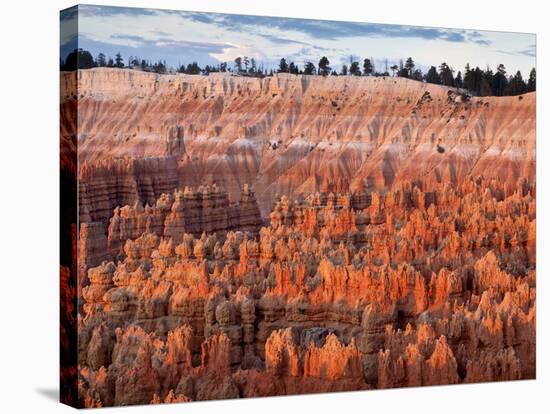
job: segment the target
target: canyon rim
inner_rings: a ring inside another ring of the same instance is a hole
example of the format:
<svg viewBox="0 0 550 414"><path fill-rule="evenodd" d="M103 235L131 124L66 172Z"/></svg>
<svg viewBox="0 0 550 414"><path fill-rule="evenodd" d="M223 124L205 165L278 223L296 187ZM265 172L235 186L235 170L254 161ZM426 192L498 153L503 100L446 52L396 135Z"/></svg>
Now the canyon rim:
<svg viewBox="0 0 550 414"><path fill-rule="evenodd" d="M61 255L61 401L79 408L99 407L528 379L536 378L536 96L535 35L529 34L83 5L61 11L60 113Z"/></svg>

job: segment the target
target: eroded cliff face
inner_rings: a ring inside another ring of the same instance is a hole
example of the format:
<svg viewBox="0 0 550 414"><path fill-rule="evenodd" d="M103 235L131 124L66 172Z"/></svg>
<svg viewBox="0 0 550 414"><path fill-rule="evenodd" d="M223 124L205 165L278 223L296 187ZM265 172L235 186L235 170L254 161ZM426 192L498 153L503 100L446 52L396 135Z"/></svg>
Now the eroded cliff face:
<svg viewBox="0 0 550 414"><path fill-rule="evenodd" d="M79 404L86 407L200 400L535 378L536 361L536 223L534 137L534 96L473 99L442 87L395 78L278 76L263 79L229 76L164 76L121 70L89 70L65 81L79 82L80 152L80 222L78 250ZM70 96L62 105L75 105Z"/></svg>
<svg viewBox="0 0 550 414"><path fill-rule="evenodd" d="M479 178L455 187L445 183L431 187L430 203L426 192L411 183L384 195L372 192L367 208L353 209L354 197L317 194L294 202L282 197L273 208L270 225L263 227L255 238L248 232L228 232L224 237L203 233L201 237L185 233L179 241L147 231L134 240L128 239L118 259L87 270L89 285L84 288L79 343L81 404L88 406L181 401L410 386L535 378L536 284L534 258L535 201L532 187L522 180L508 197L500 183Z"/></svg>
<svg viewBox="0 0 550 414"><path fill-rule="evenodd" d="M470 176L481 176L513 182L535 174L535 93L515 97L468 97L459 94L453 89L400 78L380 77L317 77L282 74L261 79L219 74L205 76L183 75L158 75L136 71L102 68L78 72L78 77L62 74L61 82L72 84L64 90L78 90L78 96L62 97L62 113L73 110L78 97L79 147L82 197L97 200L89 213L104 218L105 212L137 200L150 203L163 193L179 188L216 183L227 189L233 199L237 199L242 186L247 183L255 190L263 216L267 215L278 195L292 196L320 191L353 192L391 187L404 180L457 183Z"/></svg>

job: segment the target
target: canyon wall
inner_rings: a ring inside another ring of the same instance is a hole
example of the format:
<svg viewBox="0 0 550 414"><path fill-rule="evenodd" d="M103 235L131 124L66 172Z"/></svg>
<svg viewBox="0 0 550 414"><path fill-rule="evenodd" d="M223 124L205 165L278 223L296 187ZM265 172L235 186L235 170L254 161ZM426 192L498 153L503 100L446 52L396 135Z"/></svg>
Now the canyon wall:
<svg viewBox="0 0 550 414"><path fill-rule="evenodd" d="M261 79L230 74L192 75L159 75L137 71L101 68L60 75L67 92L61 99L62 116L78 116L78 166L79 225L71 228L78 247L73 253L78 265L78 285L65 289L77 298L78 334L78 405L85 407L168 402L524 379L536 377L536 250L535 93L511 97L472 97L456 89L393 77L313 76L281 74Z"/></svg>
<svg viewBox="0 0 550 414"><path fill-rule="evenodd" d="M218 73L207 76L185 75L161 75L129 70L99 68L78 72L77 77L62 72L61 82L70 86L63 90L77 91L62 97L61 112L73 111L78 98L78 143L81 180L84 196L103 200L89 214L103 217L106 210L135 201L150 202L168 190L215 183L227 189L233 199L237 199L243 184L249 184L256 193L263 216L267 215L278 195L292 196L317 192L360 192L391 187L405 180L458 183L468 177L482 176L514 182L521 178L533 179L535 172L535 93L511 97L470 97L452 88L393 77L316 76L281 74L261 79ZM102 191L109 188L107 200Z"/></svg>

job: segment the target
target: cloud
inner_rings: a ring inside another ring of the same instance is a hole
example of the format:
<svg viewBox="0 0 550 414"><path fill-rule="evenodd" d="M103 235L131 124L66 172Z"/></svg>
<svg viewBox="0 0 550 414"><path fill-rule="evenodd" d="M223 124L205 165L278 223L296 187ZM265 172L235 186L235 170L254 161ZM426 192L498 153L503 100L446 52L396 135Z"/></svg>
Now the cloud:
<svg viewBox="0 0 550 414"><path fill-rule="evenodd" d="M492 42L486 38L483 34L478 31L467 31L467 40L470 42L480 45L487 46L491 45Z"/></svg>
<svg viewBox="0 0 550 414"><path fill-rule="evenodd" d="M471 41L477 44L482 45L488 46L491 45L491 41L484 39L476 39Z"/></svg>
<svg viewBox="0 0 550 414"><path fill-rule="evenodd" d="M498 53L516 56L536 57L536 44L530 44L524 49L512 51L499 49L500 50L497 50Z"/></svg>
<svg viewBox="0 0 550 414"><path fill-rule="evenodd" d="M210 53L210 56L216 59L220 62L233 62L237 57L241 57L245 56L252 57L259 63L266 63L273 64L277 61L271 56L267 56L264 51L258 48L253 46L247 47L237 47L233 45L228 46L219 52Z"/></svg>
<svg viewBox="0 0 550 414"><path fill-rule="evenodd" d="M78 5L78 11L80 16L97 17L108 17L124 15L125 16L152 16L157 15L163 11L154 9L144 8L123 7L113 6Z"/></svg>
<svg viewBox="0 0 550 414"><path fill-rule="evenodd" d="M171 39L167 39L149 40L145 39L136 46L136 41L129 41L122 44L116 44L109 42L98 41L86 35L81 33L78 38L78 47L88 50L95 58L101 51L108 57L114 57L116 53L121 53L122 57L126 59L132 56L153 61L165 60L167 64L176 67L180 64L187 64L195 61L202 65L212 65L220 62L213 55L228 50L232 49L232 45L181 41L175 41ZM77 47L76 40L68 43L61 48L61 58L65 59L68 54Z"/></svg>
<svg viewBox="0 0 550 414"><path fill-rule="evenodd" d="M301 41L286 38L275 35L259 33L256 33L256 35L268 40L273 43L275 44L282 45L310 45L309 43Z"/></svg>
<svg viewBox="0 0 550 414"><path fill-rule="evenodd" d="M181 21L177 24L184 26L190 22L199 23L213 26L228 34L235 34L240 33L252 37L261 37L277 45L301 44L307 45L314 41L335 41L350 38L403 38L446 41L454 43L469 42L485 45L491 43L478 31L468 31L461 29L453 29L354 22L303 19L245 15L193 12L166 10L146 9L126 7L90 6L79 6L80 14L85 17L131 17L140 18L153 16L160 18L165 15L180 17ZM166 37L174 35L165 27L162 31L157 28L147 33Z"/></svg>
<svg viewBox="0 0 550 414"><path fill-rule="evenodd" d="M128 40L136 42L145 42L146 40L144 37L136 35L124 34L120 34L116 33L118 34L113 34L109 36L111 39L120 40Z"/></svg>
<svg viewBox="0 0 550 414"><path fill-rule="evenodd" d="M496 50L497 53L509 55L515 56L519 54L516 52L503 50L499 49L500 50Z"/></svg>
<svg viewBox="0 0 550 414"><path fill-rule="evenodd" d="M182 17L186 17L194 21L195 21L208 24L215 23L218 19L217 17L222 15L214 13L192 12L187 11L183 11L179 13Z"/></svg>
<svg viewBox="0 0 550 414"><path fill-rule="evenodd" d="M521 55L531 57L536 57L536 44L530 44L527 48L519 51L517 52Z"/></svg>
<svg viewBox="0 0 550 414"><path fill-rule="evenodd" d="M518 54L520 55L532 57L536 57L536 51L534 50L528 49L524 49L526 50L519 51Z"/></svg>
<svg viewBox="0 0 550 414"><path fill-rule="evenodd" d="M166 36L164 37L169 36L172 34L164 31L158 30L154 30L150 32L156 35L162 36Z"/></svg>
<svg viewBox="0 0 550 414"><path fill-rule="evenodd" d="M176 40L169 38L160 38L154 41L150 41L149 43L154 44L161 47L170 46L182 48L192 48L197 50L201 50L210 53L217 53L228 47L228 44L206 42L188 41Z"/></svg>
<svg viewBox="0 0 550 414"><path fill-rule="evenodd" d="M342 38L366 36L367 37L416 38L430 40L440 40L452 42L465 42L471 39L484 37L481 33L474 31L467 31L460 29L444 29L438 28L366 23L319 20L314 20L260 16L221 14L210 14L194 12L185 14L186 17L196 21L212 24L231 31L261 34L261 30L265 28L274 29L285 32L298 32L316 39L327 40L334 40ZM487 44L487 40L479 39L476 43Z"/></svg>
<svg viewBox="0 0 550 414"><path fill-rule="evenodd" d="M124 40L128 41L127 45L134 47L144 45L163 47L170 46L184 48L192 48L202 50L206 50L209 52L218 52L227 46L227 44L206 42L188 41L177 40L171 37L161 37L148 39L143 36L117 33L109 36L110 39L117 40Z"/></svg>

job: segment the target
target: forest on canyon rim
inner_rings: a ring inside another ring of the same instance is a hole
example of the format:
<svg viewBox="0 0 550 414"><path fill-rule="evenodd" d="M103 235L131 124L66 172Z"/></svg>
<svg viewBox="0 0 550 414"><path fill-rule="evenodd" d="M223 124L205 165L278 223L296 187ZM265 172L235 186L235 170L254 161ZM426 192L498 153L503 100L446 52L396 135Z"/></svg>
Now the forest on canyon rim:
<svg viewBox="0 0 550 414"><path fill-rule="evenodd" d="M532 67L526 82L520 70L513 74L508 75L504 64L498 64L494 72L487 64L485 71L478 66L474 68L467 62L463 71L455 69L443 61L438 67L431 65L425 74L411 57L399 60L399 64L390 65L388 59L384 59L383 70L377 70L375 58L364 58L361 64L360 59L353 55L349 56L349 63L343 63L339 71L334 67L325 55L320 58L316 67L312 61L307 61L301 66L283 57L276 68L269 68L257 63L255 57L239 56L232 62L222 62L216 65L205 65L201 67L196 61L173 68L166 64L166 60L153 61L130 55L125 65L123 55L118 52L114 59L100 51L95 59L89 51L79 48L71 52L60 64L60 70L68 71L98 67L115 68L126 68L162 74L169 73L182 73L194 75L216 73L233 73L243 76L263 77L272 76L276 73L288 73L296 75L343 76L391 76L396 76L434 84L439 84L465 90L477 96L514 96L529 92L536 91L536 69Z"/></svg>

